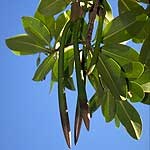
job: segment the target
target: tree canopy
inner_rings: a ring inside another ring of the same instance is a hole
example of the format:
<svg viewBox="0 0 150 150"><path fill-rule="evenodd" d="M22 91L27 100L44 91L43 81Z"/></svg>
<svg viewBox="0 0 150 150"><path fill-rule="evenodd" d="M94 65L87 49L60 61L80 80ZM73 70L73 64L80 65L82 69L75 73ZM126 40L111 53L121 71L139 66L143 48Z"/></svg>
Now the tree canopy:
<svg viewBox="0 0 150 150"><path fill-rule="evenodd" d="M41 0L34 16L22 16L22 24L26 33L5 39L8 47L15 54L19 56L26 55L31 55L38 54L36 65L37 65L37 69L32 79L37 82L44 80L49 73L51 73L51 90L54 83L58 83L58 92L59 108L62 127L67 144L70 149L71 145L71 135L68 111L66 99L66 88L70 90L77 90L77 98L76 111L74 125L74 142L77 143L79 137L82 121L88 130L90 130L90 122L96 110L101 109L106 122L110 122L115 119L115 126L119 128L121 122L131 137L138 140L140 138L142 131L142 122L139 114L133 106L133 103L150 104L150 20L150 4L149 0L118 0L118 17L113 17L111 5L110 5L108 0ZM129 40L142 45L140 52L125 43ZM87 96L86 85L91 84L95 91L95 92L89 100ZM41 55L45 56L43 60L41 60ZM76 81L73 76L74 72L76 76ZM77 86L75 86L74 81L75 81Z"/></svg>

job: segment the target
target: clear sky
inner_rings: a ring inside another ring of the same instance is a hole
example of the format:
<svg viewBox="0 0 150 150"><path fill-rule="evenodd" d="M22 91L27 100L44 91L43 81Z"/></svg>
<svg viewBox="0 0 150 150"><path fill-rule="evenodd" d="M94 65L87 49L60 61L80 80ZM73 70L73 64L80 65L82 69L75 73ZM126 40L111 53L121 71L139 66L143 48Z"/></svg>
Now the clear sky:
<svg viewBox="0 0 150 150"><path fill-rule="evenodd" d="M50 76L44 82L38 83L33 82L32 79L36 66L36 61L37 55L33 56L20 57L13 55L5 45L5 38L18 34L25 33L21 24L21 16L33 16L35 10L39 1L39 0L5 0L1 1L0 12L1 16L0 23L0 150L66 150L68 149L63 136L59 115L57 93L57 85L55 85L51 94L49 94L49 84ZM115 126L113 121L106 124L100 110L95 113L92 119L90 132L86 131L83 124L78 144L77 144L76 148L73 143L72 150L121 150L149 150L150 148L149 136L150 132L150 110L148 106L141 104L137 104L135 105L143 121L143 133L141 138L138 142L130 137L122 126L118 130ZM71 124L71 128L73 131L73 125L76 101L76 92L69 92L67 95L68 99ZM116 0L112 0L115 9L114 11L115 15L117 11ZM92 92L90 88L88 88L88 96Z"/></svg>

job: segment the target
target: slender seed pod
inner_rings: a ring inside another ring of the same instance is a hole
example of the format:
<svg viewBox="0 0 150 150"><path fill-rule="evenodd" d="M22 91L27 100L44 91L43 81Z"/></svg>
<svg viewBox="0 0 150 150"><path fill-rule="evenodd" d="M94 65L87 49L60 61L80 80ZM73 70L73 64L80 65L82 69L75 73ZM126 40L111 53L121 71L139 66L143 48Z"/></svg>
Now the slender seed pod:
<svg viewBox="0 0 150 150"><path fill-rule="evenodd" d="M59 108L61 120L61 122L64 134L67 144L70 149L71 146L71 137L70 124L68 115L68 111L67 107L65 91L64 76L64 50L66 38L68 30L70 27L70 22L71 24L70 20L66 25L63 32L60 44L59 54L58 65L58 94L59 104Z"/></svg>
<svg viewBox="0 0 150 150"><path fill-rule="evenodd" d="M105 8L100 7L99 10L99 19L97 31L97 34L95 46L92 59L91 58L91 62L87 72L88 75L92 72L97 62L98 57L99 53L99 49L101 48L99 48L102 41L102 36L103 26L105 14L103 9Z"/></svg>
<svg viewBox="0 0 150 150"><path fill-rule="evenodd" d="M88 103L87 98L86 91L84 83L83 72L81 66L79 51L78 40L78 34L80 30L80 22L81 20L79 19L74 23L73 28L73 35L74 51L75 66L76 72L77 83L78 95L78 100L80 108L80 112L85 124L86 127L89 131L90 120L90 116Z"/></svg>

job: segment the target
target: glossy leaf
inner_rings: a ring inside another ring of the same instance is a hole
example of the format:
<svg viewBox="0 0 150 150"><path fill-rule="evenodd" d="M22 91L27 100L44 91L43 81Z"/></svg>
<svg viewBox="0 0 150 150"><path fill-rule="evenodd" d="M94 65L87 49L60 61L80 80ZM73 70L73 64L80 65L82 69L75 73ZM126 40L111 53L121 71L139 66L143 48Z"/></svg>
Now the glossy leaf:
<svg viewBox="0 0 150 150"><path fill-rule="evenodd" d="M129 89L128 96L129 94L128 98L129 98L131 102L139 102L143 100L144 96L145 96L144 91L142 87L142 86L137 83L133 81L132 80L129 84Z"/></svg>
<svg viewBox="0 0 150 150"><path fill-rule="evenodd" d="M70 1L68 0L41 0L41 1L38 8L39 12L40 12L45 15L47 16L51 16L55 15L60 12L64 10L64 8L68 5Z"/></svg>
<svg viewBox="0 0 150 150"><path fill-rule="evenodd" d="M127 91L126 82L124 78L122 76L121 69L120 67L113 59L105 57L101 54L99 56L98 64L97 62L97 67L98 71L102 78L102 79L106 85L110 90L112 94L115 98L116 99L120 99L120 97L124 99L126 98Z"/></svg>
<svg viewBox="0 0 150 150"><path fill-rule="evenodd" d="M106 89L104 96L103 97L103 101L102 105L101 109L102 107L102 112L105 118L105 121L108 122L112 121L114 119L116 112L116 103L114 98L108 89L107 91Z"/></svg>
<svg viewBox="0 0 150 150"><path fill-rule="evenodd" d="M134 61L138 61L138 57L139 57L138 53L132 48L126 45L118 44L112 44L108 45L104 45L102 48L102 53L112 58L122 66L129 63L130 62Z"/></svg>
<svg viewBox="0 0 150 150"><path fill-rule="evenodd" d="M150 49L149 51L150 45L150 33L149 36L148 36L143 44L142 48L141 49L139 58L142 63L146 65L146 66L150 68Z"/></svg>
<svg viewBox="0 0 150 150"><path fill-rule="evenodd" d="M121 123L123 124L127 131L130 135L131 136L135 139L138 139L136 140L140 139L140 138L142 131L142 122L140 117L138 113L134 107L126 100L127 101L118 101L117 106L117 115Z"/></svg>
<svg viewBox="0 0 150 150"><path fill-rule="evenodd" d="M38 44L33 40L32 39L30 36L23 34L21 35L20 35L6 39L6 43L9 49L10 48L14 54L19 55L30 55L41 52L49 52L49 50L43 47Z"/></svg>
<svg viewBox="0 0 150 150"><path fill-rule="evenodd" d="M122 14L114 19L106 25L106 26L103 33L103 41L105 44L118 43L129 40L131 38L136 34L139 33L143 26L143 24L146 20L146 15L142 13L144 12L130 11L132 12L127 12Z"/></svg>
<svg viewBox="0 0 150 150"><path fill-rule="evenodd" d="M54 55L49 55L48 57L44 59L44 60L38 68L35 73L33 79L35 81L40 81L44 80L46 76L50 71L53 67L54 64L56 60L54 57Z"/></svg>
<svg viewBox="0 0 150 150"><path fill-rule="evenodd" d="M50 42L50 33L46 26L39 20L37 18L29 17L24 17L26 16L22 17L22 22L25 30L27 34L29 34L33 39L34 40L42 44L42 45L49 46Z"/></svg>

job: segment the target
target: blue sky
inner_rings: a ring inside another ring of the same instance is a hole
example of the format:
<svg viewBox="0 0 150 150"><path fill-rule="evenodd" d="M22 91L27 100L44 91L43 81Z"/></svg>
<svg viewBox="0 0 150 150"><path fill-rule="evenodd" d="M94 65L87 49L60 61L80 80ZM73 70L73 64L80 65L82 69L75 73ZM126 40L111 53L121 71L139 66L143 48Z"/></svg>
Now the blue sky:
<svg viewBox="0 0 150 150"><path fill-rule="evenodd" d="M0 12L1 16L0 31L0 150L66 150L68 149L63 136L59 115L57 93L57 85L55 85L51 94L49 94L49 82L50 78L48 77L44 82L38 83L33 82L32 79L36 66L35 64L37 55L33 56L19 57L13 55L5 45L5 38L18 34L25 33L21 24L21 16L33 16L35 10L39 1L40 0L12 0L14 1L6 0L1 2L1 7ZM140 114L143 121L143 133L140 140L136 141L130 137L122 126L119 129L115 128L114 122L108 123L106 124L100 110L95 113L92 119L90 132L87 132L83 124L81 134L77 146L72 145L72 150L96 150L103 149L108 150L112 149L117 150L149 150L150 146L149 144L150 125L149 121L150 114L150 110L148 106L141 104L136 104L135 106ZM76 92L68 92L67 96L68 100L71 125L71 129L73 130L73 126L76 101ZM90 88L88 88L88 96L92 92ZM113 4L117 9L115 0ZM114 13L116 14L117 10L115 8Z"/></svg>

